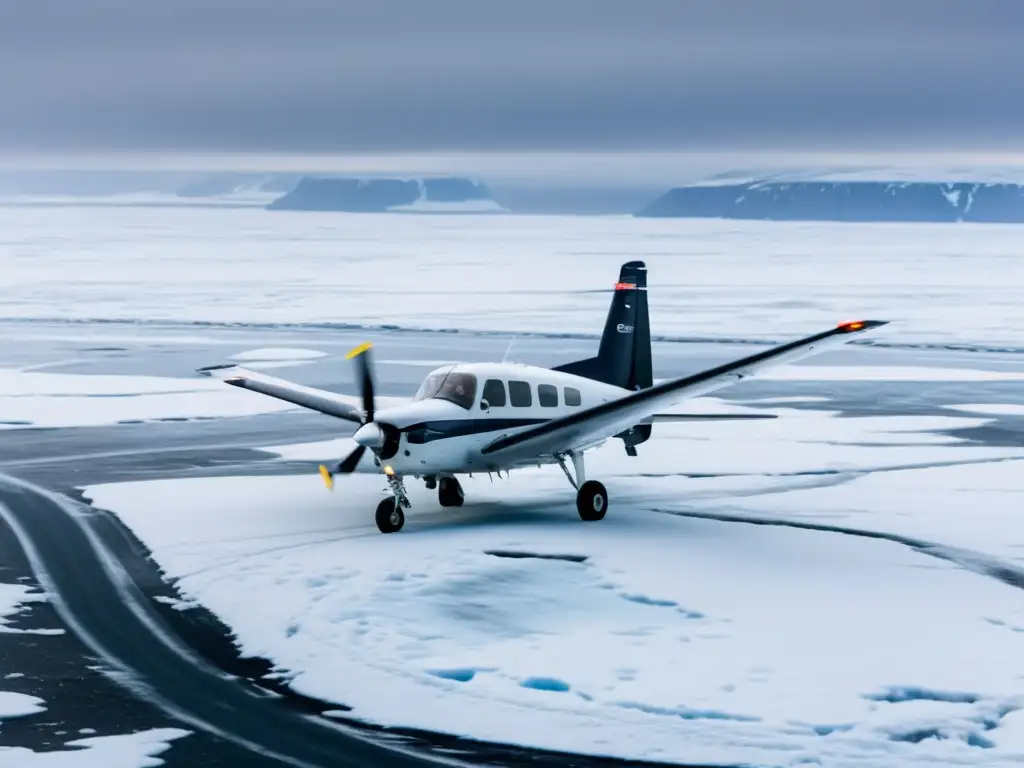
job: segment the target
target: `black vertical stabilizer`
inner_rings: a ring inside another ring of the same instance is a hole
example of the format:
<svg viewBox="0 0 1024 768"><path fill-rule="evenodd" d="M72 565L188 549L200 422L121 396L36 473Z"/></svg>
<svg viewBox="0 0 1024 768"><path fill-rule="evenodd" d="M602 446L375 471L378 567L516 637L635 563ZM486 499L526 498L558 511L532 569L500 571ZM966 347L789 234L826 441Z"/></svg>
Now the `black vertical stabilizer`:
<svg viewBox="0 0 1024 768"><path fill-rule="evenodd" d="M605 324L597 356L559 366L553 369L632 390L650 387L653 382L650 333L647 294L647 269L643 261L632 261L622 265Z"/></svg>

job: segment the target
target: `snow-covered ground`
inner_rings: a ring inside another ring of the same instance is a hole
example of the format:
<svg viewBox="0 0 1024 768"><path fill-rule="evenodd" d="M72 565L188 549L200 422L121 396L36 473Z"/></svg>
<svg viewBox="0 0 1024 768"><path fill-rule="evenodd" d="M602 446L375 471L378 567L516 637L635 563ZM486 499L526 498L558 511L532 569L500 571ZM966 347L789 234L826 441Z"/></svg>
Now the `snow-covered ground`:
<svg viewBox="0 0 1024 768"><path fill-rule="evenodd" d="M196 375L190 378L60 373L45 372L44 365L19 369L0 368L0 428L89 426L131 421L230 417L291 410L295 406L250 392L225 386L222 382ZM246 367L254 369L287 368L310 363L326 354L320 351L298 348L261 348L238 353L232 357Z"/></svg>
<svg viewBox="0 0 1024 768"><path fill-rule="evenodd" d="M78 206L119 208L124 207L165 207L178 206L189 207L200 205L205 207L246 205L261 209L278 197L281 193L270 193L241 189L236 192L199 197L178 196L178 194L158 191L121 193L112 195L98 195L85 197L63 194L0 194L0 205L20 209L24 207L54 207L65 208Z"/></svg>
<svg viewBox="0 0 1024 768"><path fill-rule="evenodd" d="M0 723L4 719L29 716L40 712L45 711L42 700L32 696L8 692L0 692Z"/></svg>
<svg viewBox="0 0 1024 768"><path fill-rule="evenodd" d="M0 428L32 426L51 427L111 424L120 421L145 421L153 419L181 419L237 416L288 410L294 406L246 391L236 391L220 382L200 377L183 378L52 373L0 368Z"/></svg>
<svg viewBox="0 0 1024 768"><path fill-rule="evenodd" d="M231 359L245 362L251 365L255 361L272 361L277 362L314 360L327 356L323 351L297 348L275 348L271 347L244 351L231 356Z"/></svg>
<svg viewBox="0 0 1024 768"><path fill-rule="evenodd" d="M37 589L23 584L14 584L0 583L0 633L23 634L56 635L63 634L64 630L60 628L26 629L19 629L11 627L9 617L21 611L23 605L45 601L45 595Z"/></svg>
<svg viewBox="0 0 1024 768"><path fill-rule="evenodd" d="M646 759L784 766L1013 765L1024 759L1024 592L970 568L972 553L1024 569L1024 528L1016 523L1021 449L968 446L933 431L984 423L984 417L841 417L778 407L776 421L663 425L634 461L615 443L588 459L588 474L606 481L613 505L605 521L587 525L576 519L571 490L557 468L522 471L492 484L485 476L466 481L467 504L461 510L441 510L432 494L413 484L413 509L401 534L381 536L371 520L384 486L378 477L353 474L328 494L316 477L243 477L125 483L86 489L97 505L114 510L142 539L188 599L198 600L236 630L243 653L269 656L302 692L353 707L358 718L535 746ZM868 531L889 531L972 552L958 552L958 565L888 540L679 516L694 513L822 522ZM341 455L346 441L272 448L288 458L326 459ZM708 398L701 401L708 410L740 409ZM570 556L565 558L508 557L508 553Z"/></svg>
<svg viewBox="0 0 1024 768"><path fill-rule="evenodd" d="M406 205L392 206L389 210L395 212L433 214L468 214L491 213L508 213L508 210L494 200L486 199L455 202L441 202L422 199Z"/></svg>
<svg viewBox="0 0 1024 768"><path fill-rule="evenodd" d="M227 209L109 207L100 209L0 207L0 318L118 319L140 321L259 323L339 323L526 332L600 332L610 291L623 261L643 258L650 267L652 328L655 335L781 339L816 331L842 320L871 316L894 321L885 340L1020 345L1024 329L1024 271L1020 267L1024 228L1016 225L845 224L633 219L628 217L466 215L404 216Z"/></svg>
<svg viewBox="0 0 1024 768"><path fill-rule="evenodd" d="M25 748L0 746L0 768L156 768L166 763L157 757L171 747L172 741L187 735L188 731L170 728L162 728L120 735L97 737L91 736L65 741L66 750L38 752ZM3 716L2 708L5 694L0 694L0 720Z"/></svg>
<svg viewBox="0 0 1024 768"><path fill-rule="evenodd" d="M1024 528L1017 521L1022 449L969 446L936 431L984 424L989 414L1020 414L1021 404L952 403L962 417L860 417L790 409L778 398L756 404L780 414L778 421L665 424L631 461L616 442L588 457L588 474L607 482L613 506L606 521L584 525L576 517L570 488L557 468L522 471L500 481L468 480L466 507L442 511L434 495L411 483L414 509L400 535L381 536L371 520L384 485L376 475L352 475L328 494L316 476L212 478L105 485L85 492L134 528L189 601L202 603L235 629L243 652L271 657L300 691L352 706L356 717L558 749L665 760L783 766L1017 765L1024 760L1024 592L985 574L985 568L1024 569ZM635 257L648 262L653 333L684 337L785 339L861 316L892 320L879 341L1024 347L1024 273L1019 264L1024 228L1006 225L854 225L635 219L624 217L399 216L109 207L0 209L0 321L31 319L371 325L548 333L600 331L619 264ZM269 412L290 406L206 379L57 374L38 368L0 369L0 422L59 426ZM809 365L773 370L768 378L786 381L1014 381L1018 371ZM937 545L945 561L899 543L833 532L750 525L744 517L893 533ZM253 369L316 363L317 351L266 347L233 357ZM343 441L272 448L284 458L337 459L351 447ZM685 410L739 408L708 397ZM7 751L0 756L28 766L29 755Z"/></svg>

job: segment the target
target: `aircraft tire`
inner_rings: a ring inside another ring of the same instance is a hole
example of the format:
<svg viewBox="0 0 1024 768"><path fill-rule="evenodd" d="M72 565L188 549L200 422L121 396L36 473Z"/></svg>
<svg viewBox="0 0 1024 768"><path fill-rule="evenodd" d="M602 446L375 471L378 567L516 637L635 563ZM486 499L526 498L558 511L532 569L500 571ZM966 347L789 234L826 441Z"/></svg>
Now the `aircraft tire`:
<svg viewBox="0 0 1024 768"><path fill-rule="evenodd" d="M405 520L403 510L394 497L390 497L381 501L378 505L376 510L375 519L378 529L383 533L395 533L403 528Z"/></svg>
<svg viewBox="0 0 1024 768"><path fill-rule="evenodd" d="M444 507L461 507L464 502L464 493L461 485L455 477L441 477L438 483L438 497L440 505Z"/></svg>
<svg viewBox="0 0 1024 768"><path fill-rule="evenodd" d="M604 518L608 507L608 498L606 488L598 481L591 480L585 482L578 491L576 503L580 518L584 521L597 521Z"/></svg>

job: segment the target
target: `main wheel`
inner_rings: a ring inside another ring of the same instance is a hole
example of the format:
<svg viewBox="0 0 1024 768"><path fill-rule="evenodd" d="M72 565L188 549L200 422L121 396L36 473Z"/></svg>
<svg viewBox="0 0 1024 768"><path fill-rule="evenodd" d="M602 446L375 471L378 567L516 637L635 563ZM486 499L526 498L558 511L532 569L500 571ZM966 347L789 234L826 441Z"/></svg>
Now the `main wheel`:
<svg viewBox="0 0 1024 768"><path fill-rule="evenodd" d="M585 482L579 489L577 495L577 507L580 518L585 521L597 521L604 518L608 504L607 490L599 481L590 480Z"/></svg>
<svg viewBox="0 0 1024 768"><path fill-rule="evenodd" d="M438 495L440 506L449 507L461 507L464 502L464 493L461 485L455 477L443 477L439 479L438 490Z"/></svg>
<svg viewBox="0 0 1024 768"><path fill-rule="evenodd" d="M383 533L392 533L400 531L404 524L404 512L394 497L390 497L381 501L377 507L375 517L378 529Z"/></svg>

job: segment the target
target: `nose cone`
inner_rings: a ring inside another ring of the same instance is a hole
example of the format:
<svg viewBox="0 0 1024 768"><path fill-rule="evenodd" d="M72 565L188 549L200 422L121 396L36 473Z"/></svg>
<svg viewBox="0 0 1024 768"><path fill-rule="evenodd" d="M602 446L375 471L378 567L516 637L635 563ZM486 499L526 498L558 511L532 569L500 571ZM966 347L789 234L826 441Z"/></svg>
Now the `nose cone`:
<svg viewBox="0 0 1024 768"><path fill-rule="evenodd" d="M379 448L384 445L385 437L381 429L377 424L370 422L360 427L354 434L352 439L359 445L369 448Z"/></svg>

